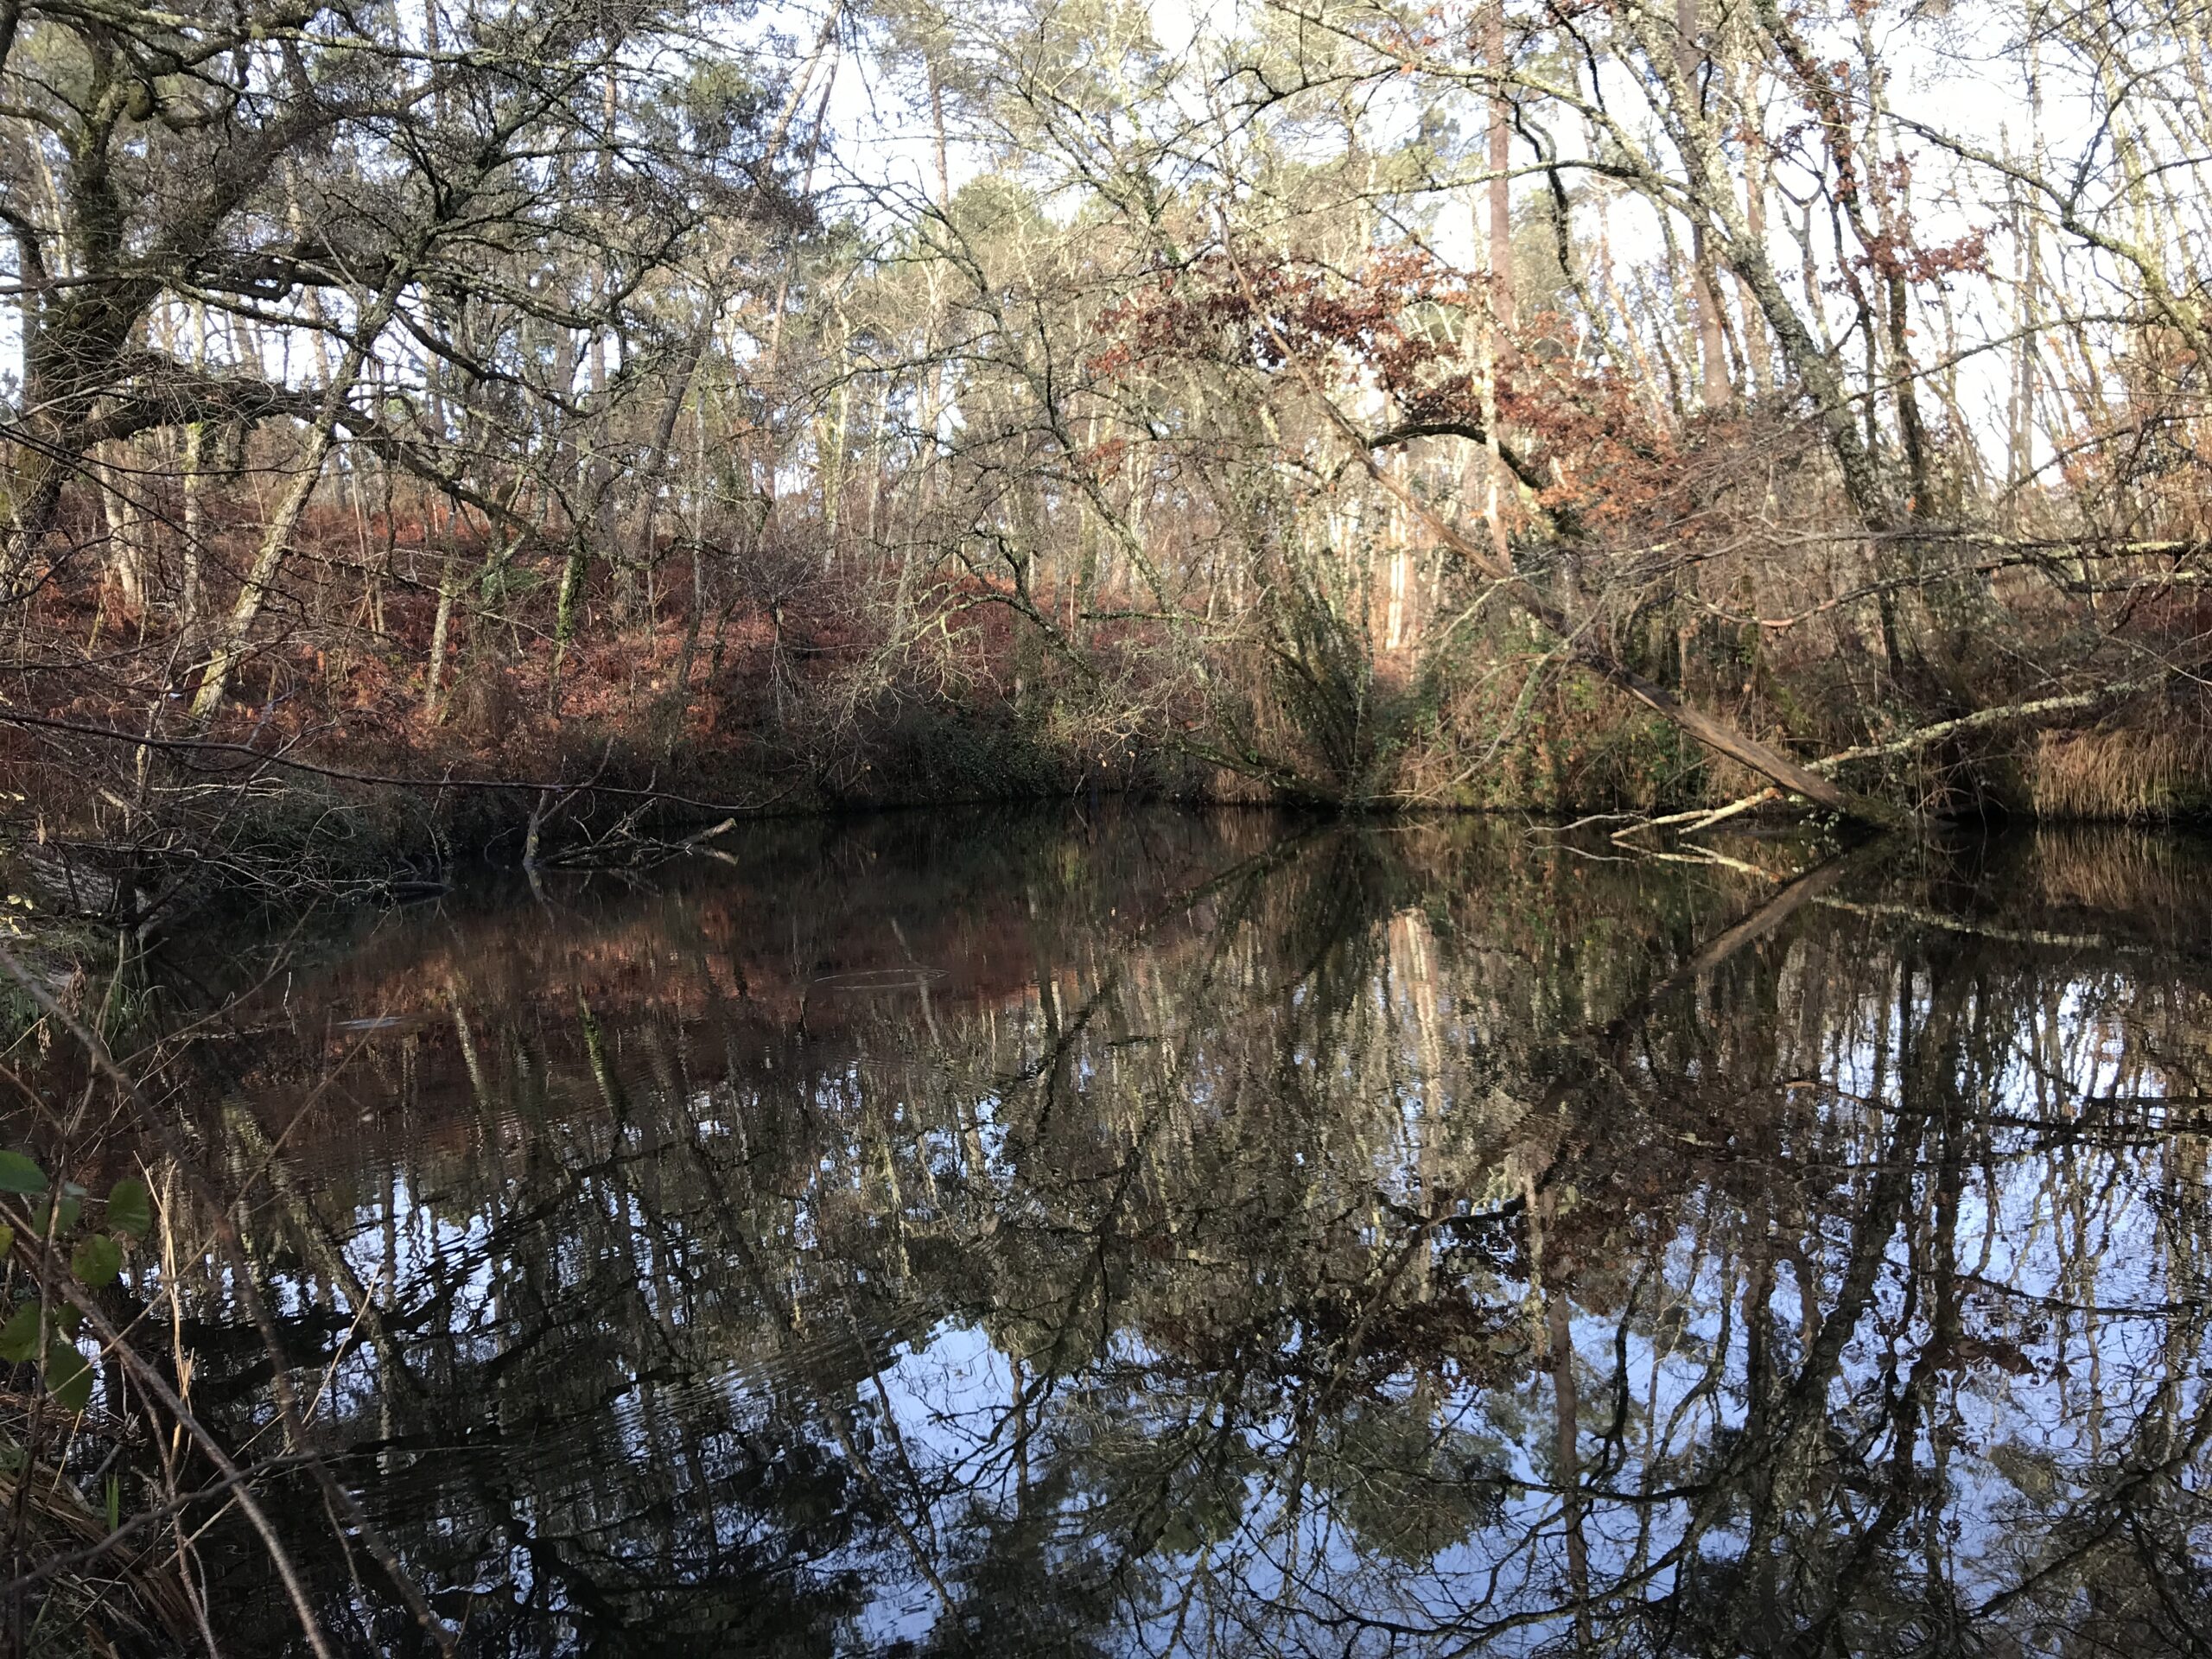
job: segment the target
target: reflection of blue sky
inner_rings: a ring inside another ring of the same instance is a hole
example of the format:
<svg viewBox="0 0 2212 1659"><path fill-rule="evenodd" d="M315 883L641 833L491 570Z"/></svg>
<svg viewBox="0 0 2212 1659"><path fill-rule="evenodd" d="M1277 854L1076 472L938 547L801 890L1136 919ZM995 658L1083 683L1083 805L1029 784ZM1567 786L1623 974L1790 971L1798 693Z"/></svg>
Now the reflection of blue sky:
<svg viewBox="0 0 2212 1659"><path fill-rule="evenodd" d="M2167 1299L2197 1292L2164 1282L2168 1249L2152 1198L2164 1179L2164 1149L2071 1149L2063 1191L2090 1197L2072 1217L2055 1212L2060 1189L2042 1129L1998 1131L1996 1157L1966 1172L1956 1216L1957 1258L1971 1276L1962 1321L1977 1355L2001 1354L2003 1363L1956 1363L1939 1372L1935 1410L1942 1425L1941 1459L1923 1436L1913 1454L1922 1475L1946 1482L1955 1581L1972 1602L2018 1579L2022 1508L2038 1509L2110 1459L2168 1377ZM1549 1464L1550 1382L1540 1373L1504 1395L1463 1386L1426 1402L1435 1432L1462 1431L1503 1447L1513 1489L1496 1520L1421 1567L1385 1569L1344 1525L1327 1491L1308 1484L1294 1495L1282 1484L1300 1457L1298 1426L1278 1411L1241 1424L1241 1437L1263 1471L1246 1477L1244 1514L1234 1535L1172 1563L1167 1580L1216 1580L1227 1603L1290 1618L1323 1586L1331 1608L1418 1628L1462 1621L1471 1606L1503 1620L1556 1605L1562 1593L1563 1531ZM1571 1321L1584 1388L1586 1455L1591 1399L1619 1363L1634 1399L1627 1465L1606 1478L1605 1490L1633 1493L1648 1471L1659 1488L1691 1475L1741 1418L1745 1378L1742 1313L1723 1305L1734 1281L1694 1204L1666 1250L1661 1295L1689 1314L1662 1343L1647 1330L1622 1336L1611 1311ZM906 1447L953 1497L936 1520L953 1536L971 1503L1010 1511L1013 1469L1004 1445L1014 1367L979 1329L951 1324L900 1355L882 1382ZM2016 1052L1980 1106L2025 1118L2050 1117L2053 1087L2078 1100L2129 1087L2129 1046L2105 1014L2113 987L2070 985L2052 1002L2050 1029L2014 1033L2045 1073ZM1892 1237L1871 1318L1848 1344L1826 1403L1839 1432L1877 1432L1885 1389L1910 1370L1929 1336L1926 1287L1908 1315L1905 1289L1916 1266ZM1593 1580L1665 1593L1675 1574L1662 1563L1689 1524L1687 1504L1612 1500L1593 1493L1583 1526ZM1825 1073L1843 1091L1892 1109L1864 1128L1859 1164L1878 1157L1898 1100L1899 1018L1893 1004L1861 1013L1861 1030L1823 1033ZM1411 1037L1402 1052L1410 1085L1392 1090L1402 1142L1376 1163L1378 1191L1400 1198L1416 1189L1425 1093ZM936 1606L904 1583L887 1586L861 1632L871 1642L927 1629ZM1769 1306L1775 1356L1784 1363L1802 1358L1803 1281L1783 1271ZM1839 1225L1810 1267L1816 1324L1836 1292L1850 1238ZM1130 1608L1132 1646L1162 1651L1177 1628L1171 1615ZM1122 1338L1085 1378L1144 1376L1146 1357ZM1558 1635L1560 1621L1541 1618L1522 1630L1500 1629L1494 1651L1512 1652ZM2202 1402L2205 1381L2193 1371L2182 1378L2170 1409L2183 1416ZM1704 1552L1741 1547L1741 1529L1724 1525L1706 1533ZM1118 1397L1111 1408L1141 1421L1160 1403ZM1706 1355L1726 1344L1720 1388L1711 1387ZM1496 1294L1510 1301L1529 1287L1501 1283ZM1079 1507L1066 1518L1080 1538L1084 1517Z"/></svg>
<svg viewBox="0 0 2212 1659"><path fill-rule="evenodd" d="M1488 1651L1514 1653L1559 1637L1567 1568L1550 1376L1533 1357L1502 1388L1449 1372L1420 1394L1408 1376L1317 1414L1306 1394L1331 1340L1286 1314L1273 1329L1280 1376L1249 1375L1236 1391L1119 1308L1100 1349L1086 1329L1049 1389L1000 1343L1037 1315L910 1305L898 1333L863 1332L839 1295L861 1269L823 1255L824 1198L862 1191L872 1153L857 1133L840 1133L779 1223L779 1260L798 1263L774 1293L800 1299L803 1330L774 1329L742 1358L708 1350L702 1376L639 1384L601 1405L610 1444L637 1462L682 1469L671 1423L799 1433L834 1461L851 1455L912 1534L869 1527L803 1567L823 1577L850 1568L867 1586L849 1639L859 1651L927 1636L958 1599L989 1532L1025 1504L1015 1399L1030 1389L1028 1463L1073 1471L1051 1522L1051 1556L1073 1574L1109 1564L1136 1517L1103 1480L1103 1441L1159 1450L1184 1434L1230 1436L1242 1510L1224 1535L1155 1554L1124 1582L1119 1637L1131 1651L1206 1647L1293 1651L1353 1613L1418 1632L1470 1618L1500 1621ZM1948 1569L1970 1603L2017 1580L2051 1510L2119 1456L2145 1416L2184 1417L2205 1401L2202 1351L2171 1351L2173 1306L2204 1295L2202 1282L2168 1283L2175 1245L2161 1197L2184 1179L2170 1148L2050 1143L2070 1099L2164 1090L2133 1036L2146 1004L2121 980L2063 983L2009 1030L1989 1096L1960 1107L1997 1115L1990 1155L1964 1167L1955 1221L1967 1358L1938 1371L1915 1469L1945 1484ZM1580 1388L1586 1542L1592 1582L1658 1596L1677 1579L1665 1560L1692 1523L1692 1486L1745 1418L1747 1378L1740 1219L1717 1185L1684 1196L1626 1331L1615 1307L1578 1308L1569 1324ZM1805 1323L1834 1305L1863 1202L1900 1109L1901 1001L1920 1021L1925 988L1908 987L1781 1039L1773 1076L1818 1078L1819 1133L1802 1136L1796 1172L1829 1219L1801 1262L1780 1259L1765 1313L1777 1364L1802 1360ZM1395 1203L1421 1201L1423 1160L1470 1119L1502 1122L1489 1088L1502 1016L1428 988L1425 1031L1401 981L1359 1004L1387 1039L1381 1134L1328 1155ZM499 1298L503 1243L476 1194L439 1195L402 1171L358 1205L340 1254L353 1278L410 1308L437 1294L461 1357L489 1360L512 1334ZM565 1228L550 1260L563 1278L586 1278L585 1238L625 1240L641 1300L672 1347L712 1339L708 1300L771 1327L713 1221L657 1213L642 1186L653 1149L625 1142L571 1196L608 1225ZM1348 1521L1344 1486L1361 1475L1335 1454L1351 1407L1411 1421L1441 1459L1481 1446L1497 1506L1428 1561L1388 1560ZM889 1106L912 1157L946 1187L935 1201L906 1192L911 1220L1010 1192L1007 1228L1059 1226L1009 1155L1004 1098L916 1065ZM1883 1403L1925 1357L1931 1297L1901 1236L1891 1238L1871 1315L1853 1335L1825 1402L1833 1431L1881 1442ZM524 1524L605 1477L522 1425L493 1455L518 1461ZM382 1360L365 1341L338 1367L324 1414L374 1421ZM691 1136L730 1150L734 1128L777 1107L718 1087L690 1096ZM1541 1326L1539 1287L1497 1274L1467 1282L1531 1346ZM880 1084L858 1064L814 1091L806 1109L850 1125ZM1234 1110L1198 1030L1176 1039L1209 1115ZM1288 1061L1352 1099L1379 1074L1287 1046ZM1618 1466L1590 1470L1615 1401L1616 1372L1627 1392ZM1091 1047L1063 1074L1077 1093L1123 1058ZM283 1309L296 1314L332 1287L296 1275L278 1281ZM526 1580L527 1558L487 1544L483 1575ZM715 1542L764 1519L712 1497ZM943 1088L959 1102L958 1130L908 1106ZM1380 1210L1344 1224L1385 1247L1403 1231ZM1699 1548L1712 1556L1744 1544L1734 1520L1709 1527ZM1934 1202L1926 1141L1911 1204L1923 1217ZM1110 1184L1075 1181L1082 1202L1104 1202ZM861 1381L816 1394L814 1370ZM1016 1044L1032 1059L1044 1052L1039 1024ZM1119 1040L1104 1023L1084 1043ZM1185 1272L1179 1253L1151 1270Z"/></svg>
<svg viewBox="0 0 2212 1659"><path fill-rule="evenodd" d="M898 1439L918 1472L925 1470L928 1487L954 1489L957 1496L935 1506L946 1513L931 1515L932 1536L958 1535L961 1511L976 1504L1010 1511L1014 1502L1014 1464L1001 1431L1014 1389L1013 1367L978 1327L946 1324L931 1332L920 1344L903 1344L879 1376L884 1409L898 1427ZM906 1573L879 1567L869 1600L857 1624L862 1645L879 1649L901 1637L920 1640L944 1611L936 1591L914 1562ZM902 1502L909 1494L893 1490L891 1501Z"/></svg>

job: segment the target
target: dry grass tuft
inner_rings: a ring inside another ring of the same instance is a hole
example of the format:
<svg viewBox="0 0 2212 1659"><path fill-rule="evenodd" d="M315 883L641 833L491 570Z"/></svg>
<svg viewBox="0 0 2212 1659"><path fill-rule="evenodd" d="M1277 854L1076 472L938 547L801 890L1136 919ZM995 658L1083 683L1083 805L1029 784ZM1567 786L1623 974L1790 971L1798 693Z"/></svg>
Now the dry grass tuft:
<svg viewBox="0 0 2212 1659"><path fill-rule="evenodd" d="M2024 760L2030 809L2039 818L2143 821L2197 815L2212 807L2212 739L2193 723L2161 730L2128 725L2093 731L2049 731L2039 734Z"/></svg>
<svg viewBox="0 0 2212 1659"><path fill-rule="evenodd" d="M118 1534L69 1478L42 1462L26 1476L0 1477L0 1514L12 1516L20 1503L29 1560L58 1564L40 1576L32 1599L45 1609L36 1622L48 1634L26 1643L30 1651L112 1653L124 1651L181 1650L191 1643L198 1626L175 1553L151 1535Z"/></svg>

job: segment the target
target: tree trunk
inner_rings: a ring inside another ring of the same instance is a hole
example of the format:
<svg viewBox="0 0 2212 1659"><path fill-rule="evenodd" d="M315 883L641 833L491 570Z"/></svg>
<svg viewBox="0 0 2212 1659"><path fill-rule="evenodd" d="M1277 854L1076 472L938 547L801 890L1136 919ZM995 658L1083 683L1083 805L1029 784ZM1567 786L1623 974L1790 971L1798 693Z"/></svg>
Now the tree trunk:
<svg viewBox="0 0 2212 1659"><path fill-rule="evenodd" d="M351 390L366 359L369 346L388 321L404 282L396 270L367 311L337 366L312 423L298 474L266 526L259 548L225 626L220 641L212 652L191 709L195 718L209 718L219 708L230 676L245 655L250 633L280 573L293 537L334 443L336 429Z"/></svg>
<svg viewBox="0 0 2212 1659"><path fill-rule="evenodd" d="M1694 218L1691 222L1689 292L1701 364L1700 392L1704 406L1709 410L1725 409L1732 400L1714 264L1705 227ZM1694 101L1700 94L1707 58L1700 42L1699 0L1675 0L1677 71L1685 93ZM1685 124L1701 120L1701 108L1688 108L1681 114Z"/></svg>

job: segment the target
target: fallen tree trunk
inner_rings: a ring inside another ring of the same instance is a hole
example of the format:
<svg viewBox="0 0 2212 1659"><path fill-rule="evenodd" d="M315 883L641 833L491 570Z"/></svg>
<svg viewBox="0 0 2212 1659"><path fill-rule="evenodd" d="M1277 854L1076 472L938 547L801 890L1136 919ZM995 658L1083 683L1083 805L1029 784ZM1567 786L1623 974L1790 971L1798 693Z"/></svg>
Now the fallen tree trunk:
<svg viewBox="0 0 2212 1659"><path fill-rule="evenodd" d="M1853 761L1902 756L1963 734L2057 714L2081 713L2150 689L2161 676L2139 676L2083 690L1990 708L1914 729L1894 739L1838 752L1811 763L1815 770L1824 774Z"/></svg>
<svg viewBox="0 0 2212 1659"><path fill-rule="evenodd" d="M1817 775L1827 775L1850 763L1874 759L1892 759L1912 753L1957 735L2058 714L2082 713L2147 690L2158 683L2158 676L2138 676L2088 690L1990 708L1920 728L1881 742L1844 749L1809 762L1807 769ZM1709 810L1689 811L1638 824L1637 829L1683 826L1680 833L1693 836L1770 799L1775 791L1764 788Z"/></svg>

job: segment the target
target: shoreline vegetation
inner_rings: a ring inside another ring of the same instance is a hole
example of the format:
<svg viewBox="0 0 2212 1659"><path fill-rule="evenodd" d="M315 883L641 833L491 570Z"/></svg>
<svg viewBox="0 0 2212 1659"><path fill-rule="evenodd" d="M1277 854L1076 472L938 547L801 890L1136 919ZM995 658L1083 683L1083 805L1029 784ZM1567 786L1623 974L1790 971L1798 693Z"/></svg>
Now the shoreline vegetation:
<svg viewBox="0 0 2212 1659"><path fill-rule="evenodd" d="M2038 7L1475 5L1422 27L1380 5L1235 7L1173 41L1140 9L833 0L822 8L404 5L371 22L313 0L118 15L14 0L0 11L1 356L0 822L57 906L134 925L213 887L406 889L471 858L637 863L762 812L1100 794L1371 810L1514 808L1688 836L1756 813L1890 828L1954 817L2184 820L2212 813L2202 276L2212 128L2194 11L2052 16Z"/></svg>

